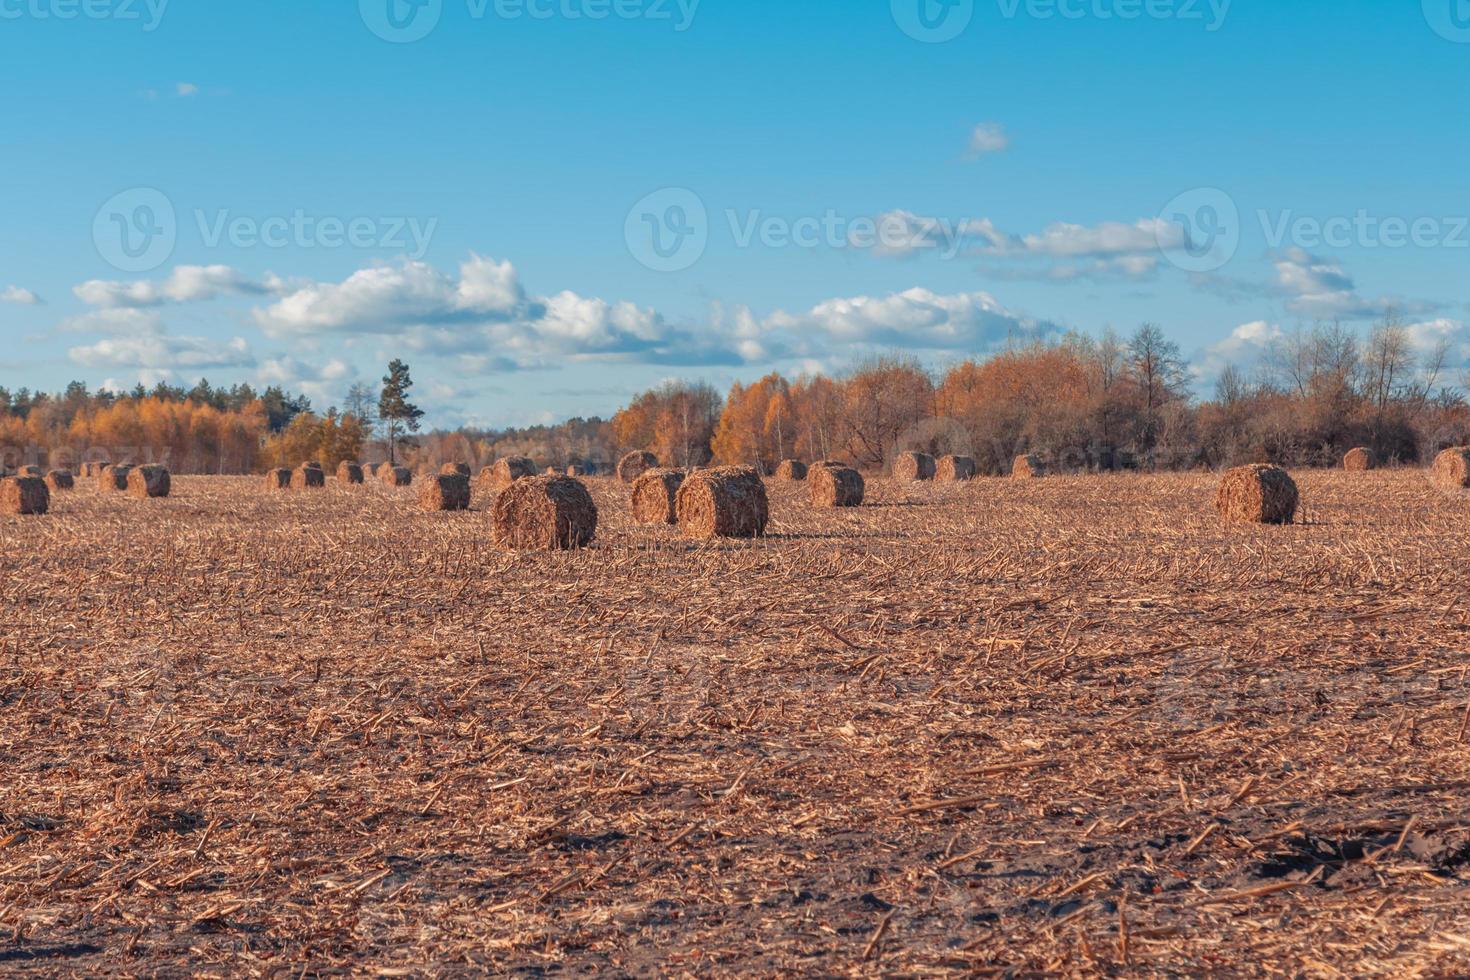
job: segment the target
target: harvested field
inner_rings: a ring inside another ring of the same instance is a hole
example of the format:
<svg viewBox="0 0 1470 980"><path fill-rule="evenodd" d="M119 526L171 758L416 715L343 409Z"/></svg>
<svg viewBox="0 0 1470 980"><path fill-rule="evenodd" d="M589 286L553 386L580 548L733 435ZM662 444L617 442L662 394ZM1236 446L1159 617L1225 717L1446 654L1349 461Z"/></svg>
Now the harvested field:
<svg viewBox="0 0 1470 980"><path fill-rule="evenodd" d="M58 494L45 517L0 518L0 969L81 975L373 973L567 975L1462 975L1470 970L1470 749L1469 568L1460 554L1470 495L1439 491L1424 471L1295 471L1303 505L1293 526L1224 523L1215 514L1215 474L1085 477L908 484L872 479L862 509L813 509L804 484L771 482L767 538L691 542L671 527L635 524L622 482L586 479L600 515L595 543L583 551L507 553L491 543L488 512L422 513L408 496L332 486L311 494L276 494L259 479L175 477L172 495L140 513L123 494Z"/></svg>

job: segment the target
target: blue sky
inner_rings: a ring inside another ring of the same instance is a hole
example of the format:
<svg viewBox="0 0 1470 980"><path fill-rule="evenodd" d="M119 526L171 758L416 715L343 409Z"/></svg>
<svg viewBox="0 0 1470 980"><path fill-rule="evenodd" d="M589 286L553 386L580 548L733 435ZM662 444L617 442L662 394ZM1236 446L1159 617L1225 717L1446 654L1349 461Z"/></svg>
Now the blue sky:
<svg viewBox="0 0 1470 980"><path fill-rule="evenodd" d="M669 377L703 378L720 386L769 371L840 370L868 351L899 348L936 367L1028 337L1158 322L1195 361L1202 391L1227 360L1251 367L1279 333L1330 318L1362 330L1392 308L1426 347L1444 337L1458 366L1470 362L1470 181L1466 181L1470 6L1465 0L948 0L807 0L439 0L407 1L0 0L1 161L0 384L56 390L70 380L283 383L332 405L355 379L375 383L389 357L409 359L432 423L506 425L613 411L635 391Z"/></svg>

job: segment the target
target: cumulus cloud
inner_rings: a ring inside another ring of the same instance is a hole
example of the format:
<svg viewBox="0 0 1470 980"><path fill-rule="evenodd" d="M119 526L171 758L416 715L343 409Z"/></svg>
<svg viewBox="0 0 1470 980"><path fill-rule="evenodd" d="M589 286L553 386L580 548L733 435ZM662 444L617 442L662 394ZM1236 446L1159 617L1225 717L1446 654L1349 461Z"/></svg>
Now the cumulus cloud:
<svg viewBox="0 0 1470 980"><path fill-rule="evenodd" d="M1010 138L1001 124L993 122L985 122L977 125L972 131L968 148L968 156L974 158L1007 150L1010 146Z"/></svg>
<svg viewBox="0 0 1470 980"><path fill-rule="evenodd" d="M856 344L936 351L984 350L1002 345L1009 339L1041 337L1061 332L1055 324L1021 316L1009 311L987 292L938 294L922 287L880 297L865 296L826 300L799 316L779 312L763 321L762 341L767 345L774 341L790 355L819 356L833 345L844 347Z"/></svg>
<svg viewBox="0 0 1470 980"><path fill-rule="evenodd" d="M109 337L92 344L70 348L69 355L74 363L92 369L130 368L154 380L165 380L182 372L186 374L203 369L252 367L255 362L248 345L241 337L225 342L197 337L174 337L158 333L130 336Z"/></svg>
<svg viewBox="0 0 1470 980"><path fill-rule="evenodd" d="M200 89L197 84L186 82L179 82L176 87L176 94L180 97L191 97L199 94Z"/></svg>
<svg viewBox="0 0 1470 980"><path fill-rule="evenodd" d="M273 337L337 331L392 334L414 326L510 319L527 313L525 295L512 264L473 256L461 265L458 281L421 261L407 261L394 265L379 265L357 271L340 283L309 283L286 293L277 303L255 312L256 322Z"/></svg>
<svg viewBox="0 0 1470 980"><path fill-rule="evenodd" d="M1236 326L1226 338L1208 347L1192 360L1192 372L1198 379L1214 379L1230 364L1248 373L1255 372L1285 335L1279 325L1263 320L1259 320Z"/></svg>
<svg viewBox="0 0 1470 980"><path fill-rule="evenodd" d="M0 302L21 305L39 305L41 301L38 295L32 291L15 285L11 285L0 291Z"/></svg>
<svg viewBox="0 0 1470 980"><path fill-rule="evenodd" d="M1001 278L1066 282L1081 279L1144 279L1154 275L1159 266L1160 247L1170 247L1182 233L1180 227L1154 218L1129 223L1107 222L1089 226L1072 223L1055 223L1034 234L1018 235L1003 231L990 219L951 219L919 215L905 209L882 213L876 220L877 232L871 254L886 257L909 257L930 251L949 259L959 254L985 257L1017 265L997 265L995 271ZM1040 264L1027 268L1027 261Z"/></svg>
<svg viewBox="0 0 1470 980"><path fill-rule="evenodd" d="M1274 254L1273 261L1277 273L1275 285L1278 292L1286 297L1286 308L1296 314L1318 318L1371 319L1395 313L1414 315L1431 312L1436 308L1433 304L1389 297L1370 298L1360 295L1353 278L1338 261L1317 256L1300 248L1293 247Z"/></svg>
<svg viewBox="0 0 1470 980"><path fill-rule="evenodd" d="M256 296L266 295L284 288L280 280L270 277L263 281L255 281L226 265L196 266L176 266L167 279L160 281L139 280L130 282L99 280L91 280L74 287L73 293L86 304L103 308L144 308L161 306L170 303L183 303L210 300L223 295Z"/></svg>

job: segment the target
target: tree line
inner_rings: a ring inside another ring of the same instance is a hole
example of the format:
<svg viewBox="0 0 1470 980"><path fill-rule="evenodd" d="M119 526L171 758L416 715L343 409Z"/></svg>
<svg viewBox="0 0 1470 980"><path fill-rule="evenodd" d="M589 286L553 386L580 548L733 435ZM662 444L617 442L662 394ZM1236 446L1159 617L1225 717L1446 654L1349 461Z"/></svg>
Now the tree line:
<svg viewBox="0 0 1470 980"><path fill-rule="evenodd" d="M593 417L528 428L418 432L423 414L408 398L412 383L406 363L392 363L379 391L355 384L340 408L315 414L307 400L276 388L177 388L91 393L78 382L56 397L0 388L0 444L7 446L163 446L180 472L245 473L317 459L332 467L341 459L390 459L423 469L453 460L484 466L505 455L526 455L544 466L607 473L624 451L649 448L668 465L751 464L769 471L782 459L844 459L872 472L882 470L896 452L913 450L974 456L982 472L1003 473L1020 453L1039 453L1060 470L1177 469L1266 461L1292 466L1334 466L1351 447L1368 446L1386 463L1416 464L1446 446L1470 443L1470 411L1461 385L1447 377L1448 344L1422 350L1407 327L1388 316L1363 338L1338 323L1322 323L1279 336L1250 370L1228 365L1215 379L1200 379L1160 328L1146 324L1125 338L1111 331L1011 346L991 356L963 360L933 372L911 357L875 356L836 376L771 374L721 393L705 382L672 381L640 394L608 420ZM1200 401L1191 389L1212 380L1215 397Z"/></svg>

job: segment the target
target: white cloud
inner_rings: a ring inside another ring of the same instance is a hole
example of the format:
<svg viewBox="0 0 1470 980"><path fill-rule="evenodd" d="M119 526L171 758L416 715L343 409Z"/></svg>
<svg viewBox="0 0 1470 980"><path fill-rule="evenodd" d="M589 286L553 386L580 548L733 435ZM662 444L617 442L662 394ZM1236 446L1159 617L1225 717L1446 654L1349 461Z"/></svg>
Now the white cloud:
<svg viewBox="0 0 1470 980"><path fill-rule="evenodd" d="M73 362L84 367L96 369L132 368L156 381L200 369L252 367L254 360L244 339L238 338L225 342L196 337L173 337L162 334L145 334L136 336L109 337L90 345L70 348L69 355Z"/></svg>
<svg viewBox="0 0 1470 980"><path fill-rule="evenodd" d="M0 302L22 305L39 305L41 301L38 295L29 290L15 285L11 285L0 291Z"/></svg>
<svg viewBox="0 0 1470 980"><path fill-rule="evenodd" d="M827 300L801 315L775 314L765 320L763 344L779 341L779 346L797 356L820 356L832 350L832 344L840 348L858 344L936 351L981 350L997 347L1014 338L1042 337L1060 331L1054 324L1017 315L1003 307L988 292L937 294L922 287L882 297L857 297Z"/></svg>
<svg viewBox="0 0 1470 980"><path fill-rule="evenodd" d="M257 282L226 265L198 266L177 266L164 281L126 281L91 280L74 287L73 293L85 303L102 308L142 308L159 306L169 303L183 303L210 300L222 295L260 296L282 289L277 277L269 277L263 282Z"/></svg>
<svg viewBox="0 0 1470 980"><path fill-rule="evenodd" d="M1029 254L1057 258L1104 257L1158 253L1162 236L1166 236L1179 228L1152 217L1129 224L1108 221L1091 227L1067 223L1052 224L1038 234L1028 235L1021 239L1022 250Z"/></svg>
<svg viewBox="0 0 1470 980"><path fill-rule="evenodd" d="M1242 324L1233 329L1229 336L1204 350L1192 360L1192 372L1196 378L1211 380L1217 378L1227 365L1233 365L1249 373L1261 364L1275 346L1285 335L1278 325L1262 320Z"/></svg>
<svg viewBox="0 0 1470 980"><path fill-rule="evenodd" d="M185 82L179 82L176 87L176 94L180 97L191 97L197 95L200 90L196 84Z"/></svg>
<svg viewBox="0 0 1470 980"><path fill-rule="evenodd" d="M972 132L968 149L969 157L974 158L988 154L1003 152L1010 147L1010 139L1001 124L993 122L985 122L976 126Z"/></svg>
<svg viewBox="0 0 1470 980"><path fill-rule="evenodd" d="M1105 222L1091 226L1056 222L1039 232L1022 236L1004 232L990 219L950 219L919 215L905 210L893 210L877 217L878 243L870 251L876 256L907 257L930 251L949 259L959 254L983 256L1010 262L1053 262L1039 270L1020 267L1001 267L995 271L1001 278L1066 282L1081 279L1143 279L1154 275L1159 267L1160 245L1168 245L1182 233L1179 227L1152 217L1131 223Z"/></svg>
<svg viewBox="0 0 1470 980"><path fill-rule="evenodd" d="M1394 313L1414 315L1431 312L1436 308L1432 304L1390 297L1368 298L1359 293L1353 278L1338 261L1320 257L1296 247L1276 253L1273 260L1277 271L1276 289L1287 297L1286 306L1289 311L1303 316L1352 320L1377 318Z"/></svg>
<svg viewBox="0 0 1470 980"><path fill-rule="evenodd" d="M156 311L131 308L104 308L62 320L58 327L61 332L140 335L163 334L164 322Z"/></svg>
<svg viewBox="0 0 1470 980"><path fill-rule="evenodd" d="M394 265L380 265L357 271L340 283L312 283L299 286L268 308L255 310L255 320L269 335L278 336L339 331L394 334L413 326L506 319L524 312L525 296L510 262L497 263L474 255L462 265L458 282L420 261L407 261Z"/></svg>

